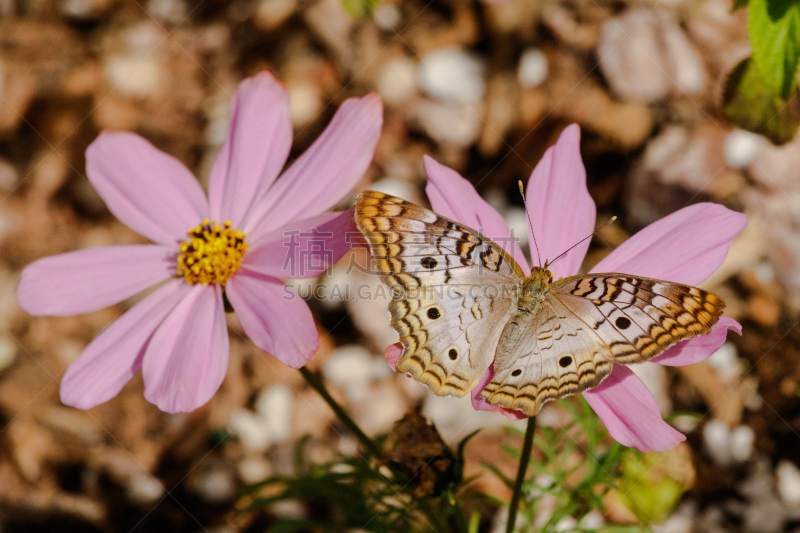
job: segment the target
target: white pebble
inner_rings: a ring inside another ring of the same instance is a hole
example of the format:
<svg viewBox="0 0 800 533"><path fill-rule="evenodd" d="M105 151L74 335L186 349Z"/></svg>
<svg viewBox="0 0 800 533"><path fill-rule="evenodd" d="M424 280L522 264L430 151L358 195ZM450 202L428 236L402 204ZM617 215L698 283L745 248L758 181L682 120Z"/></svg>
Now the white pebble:
<svg viewBox="0 0 800 533"><path fill-rule="evenodd" d="M714 419L706 424L703 429L704 444L707 452L716 463L724 466L730 464L732 459L730 448L730 431L727 425L720 420Z"/></svg>
<svg viewBox="0 0 800 533"><path fill-rule="evenodd" d="M0 159L0 191L8 193L12 192L18 184L19 180L19 175L14 166L4 160ZM2 64L0 64L0 96L2 96Z"/></svg>
<svg viewBox="0 0 800 533"><path fill-rule="evenodd" d="M135 55L125 56L119 55L110 57L105 64L105 75L113 89L128 96L137 97L145 97L154 93L160 82L160 76L158 64L152 56L141 56Z"/></svg>
<svg viewBox="0 0 800 533"><path fill-rule="evenodd" d="M278 413L289 413L290 417L294 407L294 402L292 393L288 387L280 383L274 385L269 388L262 391L255 403L255 411L265 417L270 417Z"/></svg>
<svg viewBox="0 0 800 533"><path fill-rule="evenodd" d="M315 119L322 109L322 101L319 88L314 84L303 82L294 82L287 86L290 98L290 107L289 111L292 122L295 127L303 125Z"/></svg>
<svg viewBox="0 0 800 533"><path fill-rule="evenodd" d="M598 529L606 525L603 517L601 513L597 510L593 510L584 515L578 523L578 527L582 530L587 530Z"/></svg>
<svg viewBox="0 0 800 533"><path fill-rule="evenodd" d="M643 363L631 366L631 369L645 384L655 400L662 415L670 414L672 410L672 404L669 392L669 381L666 369L663 365L650 362Z"/></svg>
<svg viewBox="0 0 800 533"><path fill-rule="evenodd" d="M800 505L800 469L793 463L787 460L783 460L779 462L776 470L778 491L782 500L789 505Z"/></svg>
<svg viewBox="0 0 800 533"><path fill-rule="evenodd" d="M416 196L416 192L408 181L399 179L389 178L385 178L373 183L369 189L406 199L412 198Z"/></svg>
<svg viewBox="0 0 800 533"><path fill-rule="evenodd" d="M348 272L348 265L342 263L329 270L316 287L313 297L325 306L326 309L333 310L341 309L347 301L355 298L356 286L352 282L352 278Z"/></svg>
<svg viewBox="0 0 800 533"><path fill-rule="evenodd" d="M183 21L187 14L187 5L181 0L150 0L147 4L147 11L149 15L158 20L173 24L177 24Z"/></svg>
<svg viewBox="0 0 800 533"><path fill-rule="evenodd" d="M402 14L397 6L386 3L382 3L373 11L373 20L378 27L384 30L391 30L397 27L402 20Z"/></svg>
<svg viewBox="0 0 800 533"><path fill-rule="evenodd" d="M739 378L741 371L741 367L738 358L738 352L735 346L732 342L726 342L714 353L707 359L708 364L712 366L717 372L721 380L727 383L731 383Z"/></svg>
<svg viewBox="0 0 800 533"><path fill-rule="evenodd" d="M258 456L244 458L239 464L238 469L239 477L244 483L251 484L256 483L266 478L273 472L269 462Z"/></svg>
<svg viewBox="0 0 800 533"><path fill-rule="evenodd" d="M504 220L509 227L514 238L521 247L529 243L529 224L526 212L522 207L511 207L502 211L504 216Z"/></svg>
<svg viewBox="0 0 800 533"><path fill-rule="evenodd" d="M465 148L476 142L480 134L483 123L482 107L478 105L462 105L446 104L430 101L420 103L417 112L417 117L425 132L433 139L439 142Z"/></svg>
<svg viewBox="0 0 800 533"><path fill-rule="evenodd" d="M11 365L15 359L17 351L16 344L3 335L0 339L0 371Z"/></svg>
<svg viewBox="0 0 800 533"><path fill-rule="evenodd" d="M424 56L420 67L419 82L422 89L428 94L441 100L459 103L474 103L482 99L486 88L484 63L478 58L457 47L446 47L431 52Z"/></svg>
<svg viewBox="0 0 800 533"><path fill-rule="evenodd" d="M294 500L282 500L270 504L269 508L269 512L274 515L279 519L284 520L298 520L306 517L306 510L304 506L301 502Z"/></svg>
<svg viewBox="0 0 800 533"><path fill-rule="evenodd" d="M250 449L260 451L266 450L271 444L287 439L290 435L292 418L294 411L294 399L291 392L285 385L277 384L262 392L256 401L255 412L243 410L238 410L232 413L229 424L232 433L239 437L245 446Z"/></svg>
<svg viewBox="0 0 800 533"><path fill-rule="evenodd" d="M339 348L326 360L323 371L326 379L332 383L343 388L351 401L356 402L363 400L368 392L370 383L373 378L374 370L372 363L372 358L369 351L357 345L351 345Z"/></svg>
<svg viewBox="0 0 800 533"><path fill-rule="evenodd" d="M755 267L754 272L755 276L760 283L769 284L775 282L775 268L774 264L768 261L763 261Z"/></svg>
<svg viewBox="0 0 800 533"><path fill-rule="evenodd" d="M406 401L394 387L372 387L369 395L364 394L364 404L360 409L359 421L364 431L370 434L387 432L392 426L399 419L406 413ZM390 372L385 361L380 364Z"/></svg>
<svg viewBox="0 0 800 533"><path fill-rule="evenodd" d="M738 169L747 166L761 151L766 146L766 141L763 136L741 129L735 129L726 136L723 150L726 161L731 168Z"/></svg>
<svg viewBox="0 0 800 533"><path fill-rule="evenodd" d="M203 499L210 502L220 502L232 499L236 492L235 481L229 472L222 468L213 468L200 476L197 482L196 490Z"/></svg>
<svg viewBox="0 0 800 533"><path fill-rule="evenodd" d="M533 498L539 498L543 493L542 489L546 489L550 487L554 484L555 480L551 475L547 474L539 474L534 480L534 484L529 491L529 496Z"/></svg>
<svg viewBox="0 0 800 533"><path fill-rule="evenodd" d="M246 448L261 451L265 450L272 444L273 440L269 430L268 423L261 417L247 410L236 410L231 415L229 422L229 426L231 433L237 436Z"/></svg>
<svg viewBox="0 0 800 533"><path fill-rule="evenodd" d="M528 48L521 54L518 70L518 80L523 87L533 88L541 84L546 78L548 74L548 62L547 57L539 48Z"/></svg>
<svg viewBox="0 0 800 533"><path fill-rule="evenodd" d="M406 57L400 57L388 61L381 70L378 80L377 87L378 92L385 102L391 104L398 104L407 100L413 96L415 92L417 84L417 66L416 62Z"/></svg>
<svg viewBox="0 0 800 533"><path fill-rule="evenodd" d="M571 531L575 529L577 522L572 516L568 516L563 518L557 522L554 528L555 531L562 532Z"/></svg>
<svg viewBox="0 0 800 533"><path fill-rule="evenodd" d="M661 524L653 528L654 533L690 533L693 529L693 525L696 520L696 504L690 501L681 504L675 512L666 520Z"/></svg>
<svg viewBox="0 0 800 533"><path fill-rule="evenodd" d="M222 145L227 137L227 132L229 124L230 104L228 95L221 91L213 96L207 106L206 111L207 124L205 134L206 143L213 148L214 152Z"/></svg>
<svg viewBox="0 0 800 533"><path fill-rule="evenodd" d="M783 531L783 526L785 514L783 507L777 499L765 499L753 503L745 509L742 530L746 533L778 533Z"/></svg>
<svg viewBox="0 0 800 533"><path fill-rule="evenodd" d="M672 417L671 423L676 429L682 433L686 434L691 433L695 430L699 422L698 417L691 415L686 415L680 414Z"/></svg>
<svg viewBox="0 0 800 533"><path fill-rule="evenodd" d="M161 498L165 491L164 487L159 480L148 474L139 474L131 477L127 484L126 490L128 499L133 502L139 504L150 504L155 502Z"/></svg>
<svg viewBox="0 0 800 533"><path fill-rule="evenodd" d="M730 447L732 459L737 462L743 462L748 460L753 454L753 447L755 439L755 432L748 426L742 425L735 428L730 435Z"/></svg>

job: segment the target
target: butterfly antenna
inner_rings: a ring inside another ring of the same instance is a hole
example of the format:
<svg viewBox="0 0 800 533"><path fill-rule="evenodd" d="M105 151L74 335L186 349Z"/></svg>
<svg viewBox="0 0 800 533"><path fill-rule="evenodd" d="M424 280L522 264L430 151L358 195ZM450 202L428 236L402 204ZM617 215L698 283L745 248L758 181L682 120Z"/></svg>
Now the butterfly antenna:
<svg viewBox="0 0 800 533"><path fill-rule="evenodd" d="M594 230L591 234L584 238L579 241L564 252L560 254L553 260L548 262L548 266L553 264L556 260L562 257L577 246L586 240L594 236L600 229L613 223L617 218L617 216L612 216L608 221L599 227Z"/></svg>
<svg viewBox="0 0 800 533"><path fill-rule="evenodd" d="M532 222L527 206L524 191L522 180L518 180L518 184L519 188L522 198L525 209L534 243L537 254L537 258L538 266L542 267L541 266L541 261L540 254L536 240Z"/></svg>

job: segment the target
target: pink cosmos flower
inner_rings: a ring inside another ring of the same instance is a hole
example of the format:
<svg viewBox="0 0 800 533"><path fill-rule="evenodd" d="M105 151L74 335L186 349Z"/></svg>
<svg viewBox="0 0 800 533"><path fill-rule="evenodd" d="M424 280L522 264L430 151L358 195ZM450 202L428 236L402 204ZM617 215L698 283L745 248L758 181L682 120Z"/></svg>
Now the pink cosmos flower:
<svg viewBox="0 0 800 533"><path fill-rule="evenodd" d="M382 103L376 94L345 101L317 141L282 174L292 142L288 92L266 71L241 82L233 98L228 136L210 170L208 199L188 168L133 133L104 133L87 148L86 166L89 179L116 218L156 244L102 247L76 251L36 261L23 270L17 292L18 304L30 314L58 316L91 312L119 302L155 284L162 284L102 332L69 367L61 383L61 401L78 408L90 408L114 397L141 367L146 399L166 412L190 411L206 403L218 389L226 373L229 351L223 293L234 308L245 332L257 346L291 367L300 368L316 354L320 340L308 305L278 279L317 276L351 248L344 235L352 226L352 212L326 213L358 182L370 163L382 128Z"/></svg>
<svg viewBox="0 0 800 533"><path fill-rule="evenodd" d="M702 203L684 208L648 226L630 238L599 263L592 272L618 272L693 285L699 284L718 268L726 256L733 238L747 225L746 216L716 204ZM533 172L527 186L526 200L542 259L553 258L595 230L596 207L586 188L586 174L579 151L580 131L576 124L564 130L556 144L547 151ZM663 421L655 401L643 382L627 366L615 365L611 374L596 388L582 394L604 422L612 436L622 444L644 451L666 451L686 438ZM500 214L481 198L470 183L454 171L426 156L425 167L428 178L426 191L434 211L481 231L503 245L527 274L531 269ZM724 343L729 329L741 334L741 326L731 318L723 316L707 335L682 341L651 361L665 365L680 366L704 361ZM577 274L589 246L588 239L549 267L556 279ZM475 409L502 412L514 420L525 417L523 413L494 406L477 396L494 375L491 366L471 393ZM402 343L387 347L386 357L393 369L403 350Z"/></svg>

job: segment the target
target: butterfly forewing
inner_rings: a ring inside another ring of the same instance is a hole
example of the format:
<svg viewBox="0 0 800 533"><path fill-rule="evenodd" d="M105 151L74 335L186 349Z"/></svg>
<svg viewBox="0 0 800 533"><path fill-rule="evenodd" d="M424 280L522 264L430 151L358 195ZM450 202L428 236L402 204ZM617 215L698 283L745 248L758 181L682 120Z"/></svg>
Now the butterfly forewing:
<svg viewBox="0 0 800 533"><path fill-rule="evenodd" d="M390 308L393 327L397 330L404 345L404 353L396 365L399 370L408 373L440 395L464 395L475 385L490 364L507 315L512 311L516 285L524 276L518 265L497 245L476 231L395 197L372 191L364 191L356 202L356 223L370 243L374 267L384 282L394 290Z"/></svg>
<svg viewBox="0 0 800 533"><path fill-rule="evenodd" d="M495 376L480 395L489 402L535 415L546 401L581 392L596 386L610 373L613 364L633 364L651 359L679 341L708 333L722 314L724 302L713 294L694 287L663 281L620 274L594 274L568 278L553 284L545 298L545 305L538 307L534 319L539 326L530 329L523 344L530 343L538 356L527 361L512 354L501 344L495 362Z"/></svg>

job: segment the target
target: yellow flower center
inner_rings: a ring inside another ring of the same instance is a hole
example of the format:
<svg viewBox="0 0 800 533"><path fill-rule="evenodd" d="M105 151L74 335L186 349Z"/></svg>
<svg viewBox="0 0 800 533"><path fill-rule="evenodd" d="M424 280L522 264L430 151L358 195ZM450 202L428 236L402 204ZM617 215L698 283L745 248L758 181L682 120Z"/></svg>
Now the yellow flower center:
<svg viewBox="0 0 800 533"><path fill-rule="evenodd" d="M244 234L232 227L229 220L222 226L206 219L199 225L189 231L187 240L180 245L180 253L177 259L177 273L185 279L191 285L199 284L219 283L224 286L228 278L239 269L242 257L248 249Z"/></svg>

